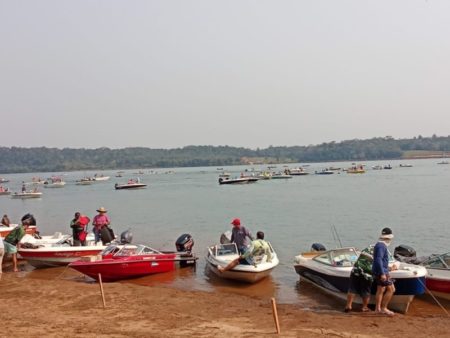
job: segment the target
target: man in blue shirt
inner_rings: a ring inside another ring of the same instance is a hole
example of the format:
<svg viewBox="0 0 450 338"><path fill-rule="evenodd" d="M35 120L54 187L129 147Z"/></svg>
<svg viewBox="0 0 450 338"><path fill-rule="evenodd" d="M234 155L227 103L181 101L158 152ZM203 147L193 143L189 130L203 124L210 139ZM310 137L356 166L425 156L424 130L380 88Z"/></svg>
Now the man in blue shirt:
<svg viewBox="0 0 450 338"><path fill-rule="evenodd" d="M391 316L395 314L388 309L388 305L395 291L394 282L389 276L389 272L395 268L395 266L389 268L389 253L387 248L390 244L393 238L392 230L389 228L384 228L381 233L379 240L374 247L373 256L372 272L377 286L377 290L375 298L376 300L376 311Z"/></svg>

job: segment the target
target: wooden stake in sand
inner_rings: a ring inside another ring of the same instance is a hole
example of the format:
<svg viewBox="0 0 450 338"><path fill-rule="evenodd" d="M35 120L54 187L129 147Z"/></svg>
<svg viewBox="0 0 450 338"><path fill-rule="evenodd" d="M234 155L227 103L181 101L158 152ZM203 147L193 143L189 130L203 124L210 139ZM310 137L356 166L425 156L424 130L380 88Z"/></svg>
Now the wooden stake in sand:
<svg viewBox="0 0 450 338"><path fill-rule="evenodd" d="M277 311L275 298L271 298L272 309L275 323L276 326L277 334L280 334L280 329L278 316Z"/></svg>
<svg viewBox="0 0 450 338"><path fill-rule="evenodd" d="M100 288L103 304L103 308L106 308L106 305L104 293L102 281L101 274L99 273L98 275Z"/></svg>

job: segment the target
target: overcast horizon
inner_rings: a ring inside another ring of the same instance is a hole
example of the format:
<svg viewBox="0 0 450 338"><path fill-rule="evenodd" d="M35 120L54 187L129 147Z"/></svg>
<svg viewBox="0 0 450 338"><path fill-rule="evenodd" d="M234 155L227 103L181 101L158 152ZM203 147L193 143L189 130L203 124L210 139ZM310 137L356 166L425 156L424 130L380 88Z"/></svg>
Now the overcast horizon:
<svg viewBox="0 0 450 338"><path fill-rule="evenodd" d="M247 0L222 2L210 0L62 1L12 1L0 0L0 113L2 120L0 146L74 148L116 148L137 147L172 149L192 145L233 146L253 149L274 146L307 146L327 142L390 136L397 139L450 135L450 130L446 123L450 110L448 90L450 79L450 1L423 0L375 1L348 0L286 1Z"/></svg>

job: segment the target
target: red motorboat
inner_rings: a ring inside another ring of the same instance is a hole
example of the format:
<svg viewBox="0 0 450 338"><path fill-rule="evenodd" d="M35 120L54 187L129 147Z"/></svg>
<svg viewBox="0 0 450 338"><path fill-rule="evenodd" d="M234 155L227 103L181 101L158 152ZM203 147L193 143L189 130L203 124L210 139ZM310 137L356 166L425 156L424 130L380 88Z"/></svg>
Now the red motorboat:
<svg viewBox="0 0 450 338"><path fill-rule="evenodd" d="M87 257L69 264L70 267L98 281L98 275L101 274L102 281L109 282L125 279L135 278L157 273L161 273L174 270L176 266L176 262L187 261L191 260L194 264L196 257L186 257L174 252L168 253L161 252L144 245L125 244L127 245L109 245L99 256Z"/></svg>
<svg viewBox="0 0 450 338"><path fill-rule="evenodd" d="M97 256L85 257L69 264L70 267L98 281L99 274L101 274L102 281L109 282L125 279L137 278L153 274L166 272L174 270L178 261L181 267L191 265L195 265L197 259L191 252L194 241L190 235L184 234L178 238L176 242L177 252L171 252L159 251L148 246L131 244L112 244L105 249Z"/></svg>
<svg viewBox="0 0 450 338"><path fill-rule="evenodd" d="M445 299L450 300L450 252L445 254L439 255L433 255L429 257L426 261L421 264L427 268L426 284L427 288L435 295Z"/></svg>

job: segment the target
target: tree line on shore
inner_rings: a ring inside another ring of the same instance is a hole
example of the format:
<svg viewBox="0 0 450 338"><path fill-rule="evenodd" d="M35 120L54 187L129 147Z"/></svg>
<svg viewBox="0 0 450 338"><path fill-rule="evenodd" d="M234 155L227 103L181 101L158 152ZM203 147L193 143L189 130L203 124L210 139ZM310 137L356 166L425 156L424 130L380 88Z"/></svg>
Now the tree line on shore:
<svg viewBox="0 0 450 338"><path fill-rule="evenodd" d="M56 148L38 147L33 148L11 147L0 147L0 173L45 172L56 172L86 170L107 170L139 168L164 168L179 167L220 166L248 164L300 163L311 162L384 160L421 157L445 157L450 150L450 136L440 137L434 135L430 137L417 136L411 139L395 139L391 137L382 137L363 140L358 139L304 146L270 146L264 149L250 149L241 147L221 146L189 146L173 149L155 149L140 147L134 147L118 149L103 148L91 149Z"/></svg>

